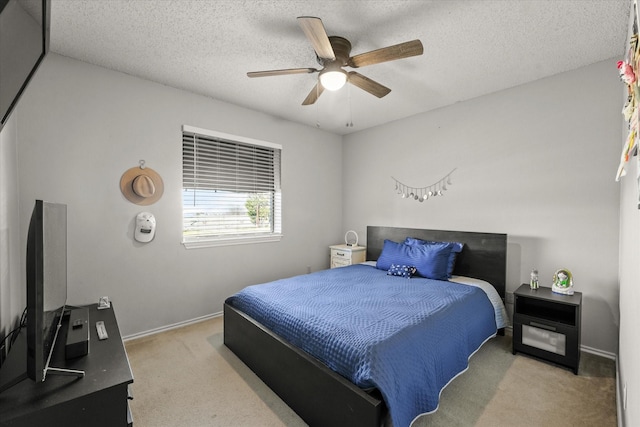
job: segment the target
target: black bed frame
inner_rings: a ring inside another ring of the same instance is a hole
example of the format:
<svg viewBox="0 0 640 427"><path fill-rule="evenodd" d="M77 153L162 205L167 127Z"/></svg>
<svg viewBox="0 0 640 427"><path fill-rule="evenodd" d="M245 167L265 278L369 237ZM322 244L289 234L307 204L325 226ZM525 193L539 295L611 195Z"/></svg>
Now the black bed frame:
<svg viewBox="0 0 640 427"><path fill-rule="evenodd" d="M378 390L363 390L330 369L310 355L285 341L241 311L224 304L224 343L259 377L310 426L381 427L387 422L388 410ZM464 249L457 259L453 274L481 279L493 284L504 301L506 281L506 234L448 231L389 227L367 226L367 260L376 260L380 254L385 239L401 242L407 237L439 241L452 241L465 243Z"/></svg>

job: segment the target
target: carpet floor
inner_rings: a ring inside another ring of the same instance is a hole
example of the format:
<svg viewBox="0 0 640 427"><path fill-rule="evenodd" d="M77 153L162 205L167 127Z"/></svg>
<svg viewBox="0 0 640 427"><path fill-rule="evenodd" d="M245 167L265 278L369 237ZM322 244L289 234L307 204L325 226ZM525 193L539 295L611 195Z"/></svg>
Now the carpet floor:
<svg viewBox="0 0 640 427"><path fill-rule="evenodd" d="M223 318L219 317L184 327L125 342L135 380L131 387L133 398L131 407L135 427L230 427L235 426L290 427L307 426L303 421L223 344ZM579 375L574 375L570 370L518 354L511 355L511 336L503 336L488 341L470 360L470 368L451 382L442 392L439 409L435 413L419 417L411 427L495 427L616 426L615 361L582 352Z"/></svg>

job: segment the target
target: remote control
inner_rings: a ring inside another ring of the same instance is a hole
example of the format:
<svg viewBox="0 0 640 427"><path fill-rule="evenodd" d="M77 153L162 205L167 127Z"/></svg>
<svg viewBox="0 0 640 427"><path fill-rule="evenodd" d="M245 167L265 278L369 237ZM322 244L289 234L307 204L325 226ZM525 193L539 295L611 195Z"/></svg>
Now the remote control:
<svg viewBox="0 0 640 427"><path fill-rule="evenodd" d="M108 338L108 336L104 323L104 321L97 321L96 324L96 328L99 340L103 340Z"/></svg>

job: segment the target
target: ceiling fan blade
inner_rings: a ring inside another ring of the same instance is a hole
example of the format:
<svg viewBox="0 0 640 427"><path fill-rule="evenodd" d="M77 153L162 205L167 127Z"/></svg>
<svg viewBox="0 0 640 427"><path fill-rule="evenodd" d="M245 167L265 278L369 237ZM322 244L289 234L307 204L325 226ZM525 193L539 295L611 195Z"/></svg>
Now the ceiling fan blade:
<svg viewBox="0 0 640 427"><path fill-rule="evenodd" d="M354 68L390 61L415 56L422 55L424 50L420 40L414 40L412 41L406 42L357 55L350 58L347 65Z"/></svg>
<svg viewBox="0 0 640 427"><path fill-rule="evenodd" d="M350 71L348 81L352 84L366 91L379 98L386 96L392 90L375 81L354 71Z"/></svg>
<svg viewBox="0 0 640 427"><path fill-rule="evenodd" d="M335 56L334 52L324 27L320 18L314 17L302 16L297 18L299 24L308 39L311 43L318 57L324 59L334 60Z"/></svg>
<svg viewBox="0 0 640 427"><path fill-rule="evenodd" d="M315 103L324 90L324 89L320 83L319 81L310 92L305 99L302 104L303 105L311 105Z"/></svg>
<svg viewBox="0 0 640 427"><path fill-rule="evenodd" d="M289 69L273 70L265 71L247 72L247 76L252 78L255 77L261 77L282 75L299 74L304 74L318 72L319 70L312 68L292 68L294 69Z"/></svg>

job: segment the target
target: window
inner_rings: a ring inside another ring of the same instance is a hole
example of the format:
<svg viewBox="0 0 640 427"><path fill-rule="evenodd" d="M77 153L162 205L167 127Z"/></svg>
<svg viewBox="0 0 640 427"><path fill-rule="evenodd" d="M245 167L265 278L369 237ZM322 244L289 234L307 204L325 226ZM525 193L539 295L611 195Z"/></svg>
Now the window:
<svg viewBox="0 0 640 427"><path fill-rule="evenodd" d="M183 125L183 242L187 248L195 247L270 241L280 240L281 235L281 202L280 171L281 145L215 132Z"/></svg>

